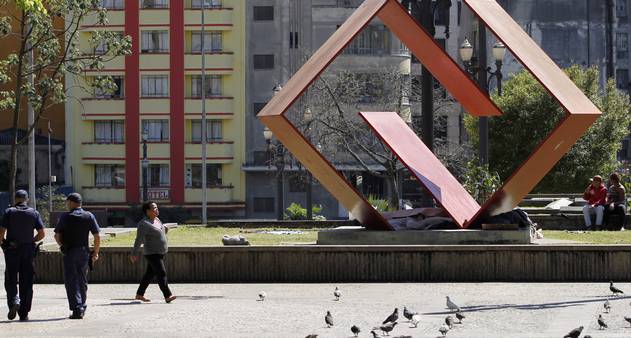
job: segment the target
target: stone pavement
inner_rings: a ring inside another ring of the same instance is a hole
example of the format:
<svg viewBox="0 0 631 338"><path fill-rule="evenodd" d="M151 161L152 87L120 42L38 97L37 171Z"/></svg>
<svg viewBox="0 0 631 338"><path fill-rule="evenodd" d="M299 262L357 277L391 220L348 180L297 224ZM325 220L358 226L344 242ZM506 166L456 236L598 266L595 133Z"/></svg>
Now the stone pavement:
<svg viewBox="0 0 631 338"><path fill-rule="evenodd" d="M357 325L363 330L359 337L370 337L370 328L377 326L397 307L401 313L404 305L423 314L419 328L412 328L402 319L390 336L409 335L415 337L437 337L439 328L448 314L445 308L445 296L449 295L463 309L466 319L449 332L448 337L555 337L559 338L575 327L585 326L584 334L589 334L593 337L631 337L631 326L623 320L623 315L631 316L630 297L611 298L612 310L610 314L603 314L610 328L604 331L597 330L596 319L609 292L607 284L520 284L498 283L458 284L338 284L343 294L339 302L333 301L334 284L172 284L172 289L179 298L171 304L164 304L156 285L151 285L146 296L154 301L149 304L140 304L132 300L137 285L89 285L89 305L85 319L80 321L66 319L69 313L63 285L36 285L31 322L26 323L6 321L6 309L3 305L0 320L0 336L12 337L29 336L43 336L190 337L303 337L314 332L321 338L352 337L350 326ZM334 328L327 329L323 319L327 310L331 311L335 324ZM265 290L269 298L262 302L256 300L260 290ZM631 293L631 284L619 283L618 287ZM3 292L1 304L5 303Z"/></svg>

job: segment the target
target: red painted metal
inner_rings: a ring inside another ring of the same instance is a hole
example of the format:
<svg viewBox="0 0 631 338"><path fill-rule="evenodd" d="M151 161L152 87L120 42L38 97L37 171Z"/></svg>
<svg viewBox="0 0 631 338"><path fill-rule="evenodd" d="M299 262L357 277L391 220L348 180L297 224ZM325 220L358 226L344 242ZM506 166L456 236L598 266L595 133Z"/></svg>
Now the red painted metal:
<svg viewBox="0 0 631 338"><path fill-rule="evenodd" d="M140 151L139 146L140 142L139 109L140 88L139 55L140 42L139 29L139 6L137 0L125 0L125 6L126 10L125 15L125 34L130 36L132 40L132 54L125 56L125 139L126 139L125 150L126 200L129 203L138 203L140 200L140 164L138 159L140 156Z"/></svg>
<svg viewBox="0 0 631 338"><path fill-rule="evenodd" d="M360 112L360 115L396 155L401 161L444 209L461 227L466 227L480 209L480 205L476 202L449 171L406 123L401 118L396 112Z"/></svg>
<svg viewBox="0 0 631 338"><path fill-rule="evenodd" d="M173 1L170 5L170 74L170 132L171 136L170 149L170 159L171 202L176 204L185 203L185 197L184 184L185 176L185 161L184 157L185 149L185 133L184 96L185 92L184 73L184 1Z"/></svg>

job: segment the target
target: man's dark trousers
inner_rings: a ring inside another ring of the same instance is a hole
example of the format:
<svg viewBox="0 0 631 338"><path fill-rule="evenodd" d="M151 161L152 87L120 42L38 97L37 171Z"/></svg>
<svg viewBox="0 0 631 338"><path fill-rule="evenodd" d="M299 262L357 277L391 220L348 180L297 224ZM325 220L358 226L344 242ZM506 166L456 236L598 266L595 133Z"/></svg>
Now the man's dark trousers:
<svg viewBox="0 0 631 338"><path fill-rule="evenodd" d="M34 249L33 244L19 244L17 247L8 249L4 251L6 264L5 277L5 289L7 293L7 302L10 309L15 304L20 304L19 315L24 316L30 312L31 308L33 293L34 261ZM18 291L18 283L19 285L19 294Z"/></svg>
<svg viewBox="0 0 631 338"><path fill-rule="evenodd" d="M64 274L65 286L70 310L75 311L84 312L86 308L88 282L87 277L88 269L89 251L87 247L67 248L63 258L64 264Z"/></svg>

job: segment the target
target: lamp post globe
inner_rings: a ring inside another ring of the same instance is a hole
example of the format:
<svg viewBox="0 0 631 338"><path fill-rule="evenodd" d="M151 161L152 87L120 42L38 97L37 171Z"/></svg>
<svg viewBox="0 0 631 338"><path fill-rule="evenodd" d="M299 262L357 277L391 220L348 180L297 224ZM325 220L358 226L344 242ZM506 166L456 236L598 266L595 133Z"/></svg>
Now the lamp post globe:
<svg viewBox="0 0 631 338"><path fill-rule="evenodd" d="M492 52L494 57L496 61L501 62L503 61L506 52L506 48L504 44L498 40L493 47Z"/></svg>
<svg viewBox="0 0 631 338"><path fill-rule="evenodd" d="M464 41L461 45L459 49L459 53L461 58L463 62L467 63L471 61L473 54L473 47L468 40L466 37Z"/></svg>

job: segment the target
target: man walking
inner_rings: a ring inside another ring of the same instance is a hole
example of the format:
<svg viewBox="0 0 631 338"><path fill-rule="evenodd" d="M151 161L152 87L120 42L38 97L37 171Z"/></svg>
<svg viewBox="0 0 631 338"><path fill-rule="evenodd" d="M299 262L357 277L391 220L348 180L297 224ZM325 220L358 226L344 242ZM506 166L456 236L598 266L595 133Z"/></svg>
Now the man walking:
<svg viewBox="0 0 631 338"><path fill-rule="evenodd" d="M88 261L92 260L93 263L97 261L99 257L100 244L99 227L93 214L82 209L82 198L80 194L76 193L71 193L67 198L67 207L69 211L63 214L59 219L58 223L55 228L55 239L58 244L63 255L64 275L65 287L70 309L72 313L69 318L72 319L83 319L86 310ZM93 253L90 253L89 246L89 233L92 233L94 238L94 248Z"/></svg>
<svg viewBox="0 0 631 338"><path fill-rule="evenodd" d="M607 193L607 189L603 184L601 175L595 175L592 179L591 183L584 191L583 199L587 201L587 203L583 208L583 212L586 228L591 231L592 226L591 215L595 213L596 215L595 225L596 229L600 229L603 224L603 218L604 206L606 202Z"/></svg>
<svg viewBox="0 0 631 338"><path fill-rule="evenodd" d="M9 309L8 319L13 321L18 313L21 321L28 321L28 314L31 310L33 287L35 242L41 241L45 237L44 226L40 214L34 209L27 206L28 193L22 189L15 192L15 206L5 210L0 226L0 246L4 252L6 265L5 276L5 288L7 295L7 301ZM18 279L19 281L19 293L18 290ZM34 230L37 231L34 237Z"/></svg>

